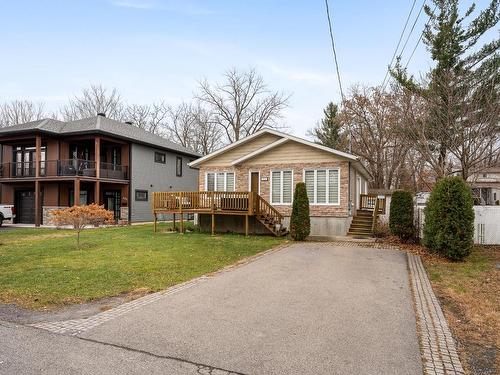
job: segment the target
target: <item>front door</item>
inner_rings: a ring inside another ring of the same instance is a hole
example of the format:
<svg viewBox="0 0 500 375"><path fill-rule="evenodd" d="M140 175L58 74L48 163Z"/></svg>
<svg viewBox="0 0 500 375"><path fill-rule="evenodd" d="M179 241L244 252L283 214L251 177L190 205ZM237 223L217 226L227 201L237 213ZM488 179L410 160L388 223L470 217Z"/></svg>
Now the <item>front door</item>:
<svg viewBox="0 0 500 375"><path fill-rule="evenodd" d="M104 192L104 208L114 213L114 216L115 220L119 220L120 218L121 193L121 191L117 190L110 190Z"/></svg>
<svg viewBox="0 0 500 375"><path fill-rule="evenodd" d="M250 179L250 191L259 194L259 172L251 172Z"/></svg>
<svg viewBox="0 0 500 375"><path fill-rule="evenodd" d="M16 192L15 202L16 210L16 222L18 223L31 224L35 223L35 194L34 190L20 190Z"/></svg>

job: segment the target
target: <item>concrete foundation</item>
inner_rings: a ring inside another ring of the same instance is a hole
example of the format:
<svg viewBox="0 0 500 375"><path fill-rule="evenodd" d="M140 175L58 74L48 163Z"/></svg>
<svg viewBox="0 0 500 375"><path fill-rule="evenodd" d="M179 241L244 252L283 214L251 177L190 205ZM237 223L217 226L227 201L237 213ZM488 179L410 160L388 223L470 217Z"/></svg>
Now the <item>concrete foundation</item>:
<svg viewBox="0 0 500 375"><path fill-rule="evenodd" d="M215 215L215 231L218 233L238 233L245 234L245 216L231 215ZM254 217L250 216L249 219L249 234L273 234ZM207 214L198 214L198 223L201 231L206 232L211 232L211 215Z"/></svg>
<svg viewBox="0 0 500 375"><path fill-rule="evenodd" d="M311 217L311 237L334 237L346 235L353 217ZM233 232L234 233L245 233L245 217L232 215L215 215L215 228L216 232L221 233ZM264 226L254 217L249 217L249 234L271 234L268 229ZM207 232L211 232L211 215L201 214L198 217L198 221L201 231ZM290 226L290 217L284 217L283 225L288 229Z"/></svg>

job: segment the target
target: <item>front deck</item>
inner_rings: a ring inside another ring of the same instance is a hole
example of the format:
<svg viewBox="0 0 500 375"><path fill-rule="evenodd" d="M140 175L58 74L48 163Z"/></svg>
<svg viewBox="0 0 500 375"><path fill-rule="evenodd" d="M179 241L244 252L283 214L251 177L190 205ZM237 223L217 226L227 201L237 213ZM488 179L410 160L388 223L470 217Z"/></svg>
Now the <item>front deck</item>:
<svg viewBox="0 0 500 375"><path fill-rule="evenodd" d="M176 215L180 216L180 230L184 232L184 214L192 214L194 213L211 215L211 229L213 235L215 232L215 215L236 215L245 217L245 234L249 235L249 217L254 217L276 236L286 235L286 231L283 227L283 216L275 208L259 195L254 192L154 192L152 205L154 220L154 230L157 231L157 214L173 214L174 228L176 224Z"/></svg>

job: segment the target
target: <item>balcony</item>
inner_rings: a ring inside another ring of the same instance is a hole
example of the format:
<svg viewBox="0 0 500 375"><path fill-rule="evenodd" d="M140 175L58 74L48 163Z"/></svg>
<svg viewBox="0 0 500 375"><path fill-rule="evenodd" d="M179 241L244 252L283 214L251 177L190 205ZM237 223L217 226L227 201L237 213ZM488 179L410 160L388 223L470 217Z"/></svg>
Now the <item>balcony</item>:
<svg viewBox="0 0 500 375"><path fill-rule="evenodd" d="M97 177L96 161L80 159L69 159L67 160L49 160L40 162L40 177L64 177L66 176ZM0 165L0 178L32 178L36 177L36 163L32 161L28 162L16 162L4 163ZM100 178L106 178L120 180L124 180L128 179L128 167L110 163L106 163L100 162Z"/></svg>

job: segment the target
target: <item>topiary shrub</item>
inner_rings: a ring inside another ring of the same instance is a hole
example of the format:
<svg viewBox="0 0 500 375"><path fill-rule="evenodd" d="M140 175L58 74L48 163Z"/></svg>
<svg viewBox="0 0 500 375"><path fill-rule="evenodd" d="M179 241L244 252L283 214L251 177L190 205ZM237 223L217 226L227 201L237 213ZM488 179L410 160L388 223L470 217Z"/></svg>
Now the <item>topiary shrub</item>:
<svg viewBox="0 0 500 375"><path fill-rule="evenodd" d="M310 227L309 204L306 187L305 183L300 182L296 184L294 196L293 201L292 212L290 222L290 235L294 241L301 241L305 240L310 233Z"/></svg>
<svg viewBox="0 0 500 375"><path fill-rule="evenodd" d="M430 250L452 260L462 260L470 254L473 246L474 222L473 199L470 188L461 177L447 177L439 181L435 186L431 194L424 211L425 217L423 232L423 243Z"/></svg>
<svg viewBox="0 0 500 375"><path fill-rule="evenodd" d="M413 196L409 191L398 190L393 192L390 205L389 225L390 233L398 237L404 242L405 242L414 237L415 233L414 220L414 215Z"/></svg>

